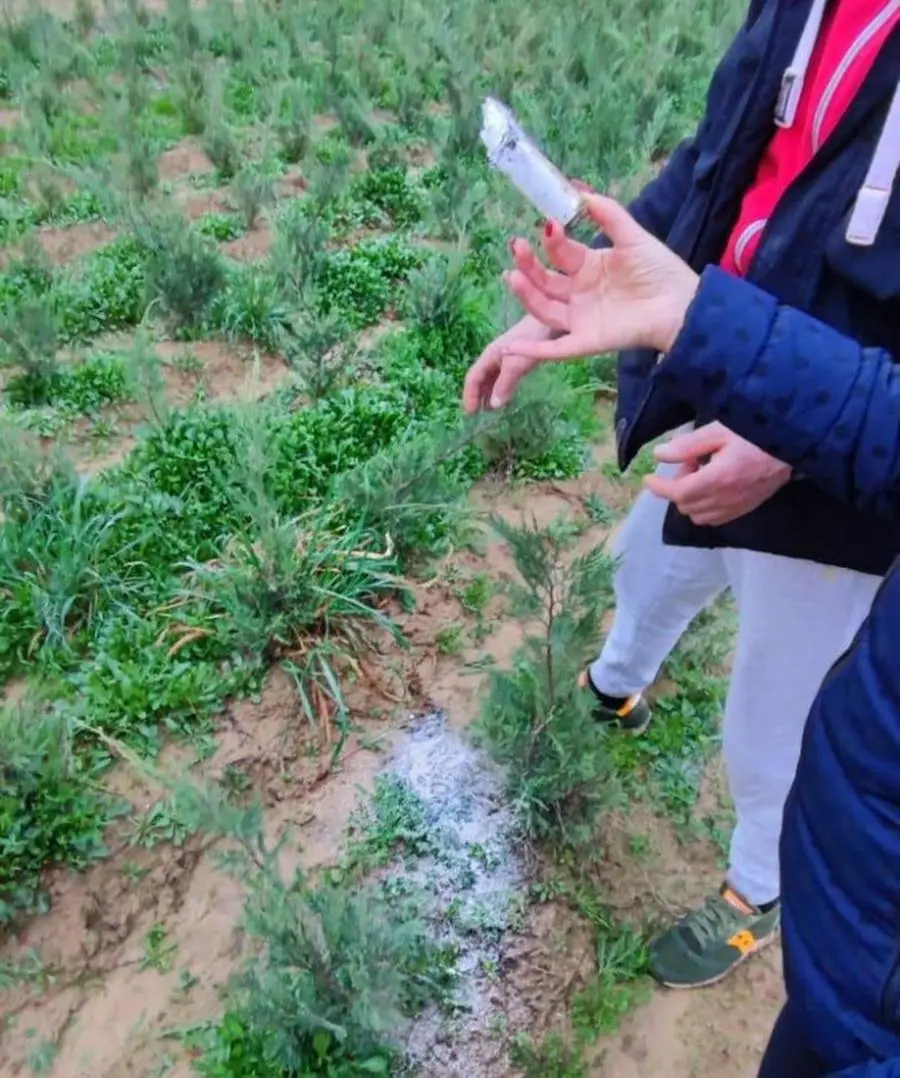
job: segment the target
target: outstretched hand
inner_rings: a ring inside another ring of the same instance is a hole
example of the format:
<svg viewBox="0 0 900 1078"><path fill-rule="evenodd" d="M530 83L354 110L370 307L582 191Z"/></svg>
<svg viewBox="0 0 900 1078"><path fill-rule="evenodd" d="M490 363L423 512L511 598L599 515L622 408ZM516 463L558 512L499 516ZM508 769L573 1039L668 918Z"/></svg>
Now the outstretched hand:
<svg viewBox="0 0 900 1078"><path fill-rule="evenodd" d="M506 275L507 284L536 324L542 325L547 332L522 339L500 340L483 354L468 372L464 389L464 405L469 414L486 405L496 409L508 403L521 377L542 361L574 358L641 346L667 352L679 332L698 285L698 276L677 256L647 232L616 201L593 194L586 199L588 214L613 246L596 250L569 238L559 222L548 222L542 244L551 269L544 266L526 240L515 240L511 247L516 267Z"/></svg>
<svg viewBox="0 0 900 1078"><path fill-rule="evenodd" d="M758 508L790 480L792 473L790 466L774 458L719 423L714 422L675 437L655 449L655 457L659 462L678 463L681 467L675 476L652 475L645 479L645 484L653 493L670 501L696 524L703 526L721 526Z"/></svg>

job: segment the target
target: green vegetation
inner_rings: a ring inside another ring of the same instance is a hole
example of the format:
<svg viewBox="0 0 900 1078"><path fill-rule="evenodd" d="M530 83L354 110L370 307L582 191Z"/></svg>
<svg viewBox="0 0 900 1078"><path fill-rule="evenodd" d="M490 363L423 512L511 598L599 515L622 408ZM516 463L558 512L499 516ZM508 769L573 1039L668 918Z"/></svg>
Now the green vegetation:
<svg viewBox="0 0 900 1078"><path fill-rule="evenodd" d="M540 625L540 630L526 635L508 670L492 669L477 732L489 751L506 769L508 798L516 808L525 840L550 843L558 850L583 850L594 841L603 811L616 804L617 790L608 755L606 728L591 720L591 699L579 686L579 675L596 645L597 626L611 601L613 562L600 548L566 562L567 541L573 538L563 527L511 526L497 519L493 525L508 543L522 581L510 593L512 611L524 621Z"/></svg>
<svg viewBox="0 0 900 1078"><path fill-rule="evenodd" d="M737 0L576 3L535 11L509 1L411 4L399 20L390 4L276 4L263 0L77 2L68 21L31 6L5 18L0 46L0 680L10 702L0 703L0 934L47 909L54 870L82 871L124 845L136 859L189 850L199 828L224 839L247 897L245 929L253 954L226 995L224 1017L188 1039L207 1078L397 1075L407 1066L397 1032L428 1007L453 1009L454 937L496 942L525 912L485 907L470 882L498 856L483 841L453 849L413 790L398 779L379 777L330 873L286 875L259 814L257 776L236 766L222 775L211 801L170 791L140 812L109 792L113 763L151 769L168 742L186 743L199 761L214 754L220 717L233 700L257 695L275 666L287 671L296 699L296 732L324 781L381 702L358 704L371 666L403 677L406 650L425 647L449 667L490 636L497 617L519 617L527 632L509 668L489 668L477 733L500 766L518 835L550 861L533 900L566 903L597 938L597 974L567 1001L575 1039L508 1037L511 1058L524 1075L582 1075L582 1049L642 997L645 929L609 917L598 872L607 827L623 798L649 797L685 838L722 838L722 820L694 816L704 762L715 747L725 636L702 624L669 667L675 690L656 704L660 720L641 742L604 737L575 683L611 602L611 561L599 550L575 556L571 528L497 525L521 579L511 587L494 579L490 563L458 573L458 558L482 541L468 495L484 479L492 488L579 477L609 422L601 401L615 389L608 358L549 368L534 374L505 413L464 420L458 404L465 369L513 312L499 282L510 234L531 232L534 214L485 163L478 140L479 101L488 90L509 100L563 169L601 188L633 189L696 122L710 69L741 13ZM427 645L407 630L409 613L432 581L445 582L460 619L434 627ZM143 923L137 967L174 977L178 963L172 929L155 915ZM66 1045L55 1038L32 1044L31 1069L48 1072ZM246 372L247 387L204 367L209 348ZM438 866L443 892L422 894L414 866ZM88 437L116 462L101 470L82 467ZM614 514L597 495L584 506L593 522L607 526ZM101 246L76 242L96 220L110 227ZM143 858L122 868L135 885L150 873ZM188 342L189 358L165 359L173 341ZM498 952L486 950L479 965L497 977ZM200 380L189 401L177 375ZM72 239L71 255L55 252L54 238Z"/></svg>

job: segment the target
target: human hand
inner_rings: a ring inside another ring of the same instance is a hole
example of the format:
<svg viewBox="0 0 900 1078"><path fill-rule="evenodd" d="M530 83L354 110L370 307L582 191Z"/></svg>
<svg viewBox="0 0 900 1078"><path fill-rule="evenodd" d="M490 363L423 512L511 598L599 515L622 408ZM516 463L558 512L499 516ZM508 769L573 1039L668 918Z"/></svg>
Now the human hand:
<svg viewBox="0 0 900 1078"><path fill-rule="evenodd" d="M605 197L590 195L585 199L589 215L613 244L607 249L592 249L568 237L559 222L548 222L544 236L544 250L556 273L545 268L525 239L511 245L516 267L505 277L509 286L530 315L556 336L509 342L503 346L500 368L510 364L511 378L497 378L489 402L492 408L505 405L518 379L515 374L525 361L565 359L634 347L648 347L667 352L679 332L698 285L698 276L677 256L638 225L623 207ZM479 360L469 375L480 384Z"/></svg>
<svg viewBox="0 0 900 1078"><path fill-rule="evenodd" d="M678 510L698 525L719 526L745 515L764 503L789 481L793 470L718 423L714 422L679 436L656 448L655 455L657 461L682 464L680 472L671 478L655 475L645 478L645 486L654 493L674 503Z"/></svg>
<svg viewBox="0 0 900 1078"><path fill-rule="evenodd" d="M469 370L464 381L463 394L463 403L466 413L471 415L483 409L499 407L511 398L519 381L541 363L540 359L523 357L516 354L507 355L507 349L516 346L518 342L547 340L551 336L551 330L533 317L527 315L506 332L493 340L485 349ZM512 241L511 249L519 241Z"/></svg>

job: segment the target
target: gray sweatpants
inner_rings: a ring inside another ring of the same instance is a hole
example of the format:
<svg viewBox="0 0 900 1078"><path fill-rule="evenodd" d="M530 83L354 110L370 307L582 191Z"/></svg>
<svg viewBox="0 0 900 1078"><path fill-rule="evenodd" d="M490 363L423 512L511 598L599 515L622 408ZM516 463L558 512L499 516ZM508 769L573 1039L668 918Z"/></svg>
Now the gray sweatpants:
<svg viewBox="0 0 900 1078"><path fill-rule="evenodd" d="M778 556L739 550L705 550L664 546L661 527L668 503L646 491L641 494L614 541L612 550L620 559L615 585L617 605L613 625L591 675L600 691L622 697L642 690L654 681L663 662L693 618L728 586L732 591L740 616L735 658L723 722L723 756L737 820L730 851L729 884L754 904L768 903L779 895L778 845L784 802L795 773L806 716L826 671L850 642L869 610L880 577Z"/></svg>

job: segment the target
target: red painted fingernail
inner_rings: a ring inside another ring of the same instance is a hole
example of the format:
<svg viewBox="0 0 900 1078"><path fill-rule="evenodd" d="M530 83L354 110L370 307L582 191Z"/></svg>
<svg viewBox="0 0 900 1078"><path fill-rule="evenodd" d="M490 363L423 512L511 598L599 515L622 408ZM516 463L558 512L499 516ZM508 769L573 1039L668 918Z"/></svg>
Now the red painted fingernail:
<svg viewBox="0 0 900 1078"><path fill-rule="evenodd" d="M552 238L554 231L554 225L552 221L548 221L545 226L545 235L548 239Z"/></svg>

